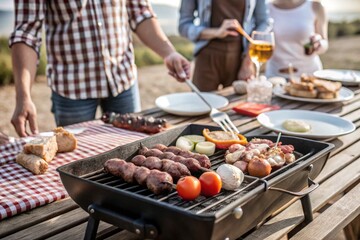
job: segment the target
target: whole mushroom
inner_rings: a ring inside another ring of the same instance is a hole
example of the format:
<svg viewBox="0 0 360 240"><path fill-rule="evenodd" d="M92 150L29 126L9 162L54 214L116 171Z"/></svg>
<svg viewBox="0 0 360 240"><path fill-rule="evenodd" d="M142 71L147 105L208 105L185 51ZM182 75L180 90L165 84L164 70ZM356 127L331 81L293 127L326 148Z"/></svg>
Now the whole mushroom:
<svg viewBox="0 0 360 240"><path fill-rule="evenodd" d="M216 171L217 173L220 177L222 181L222 188L226 189L227 190L234 190L238 188L241 184L244 178L244 175L242 171L238 168L230 164L222 164L224 165L220 165Z"/></svg>

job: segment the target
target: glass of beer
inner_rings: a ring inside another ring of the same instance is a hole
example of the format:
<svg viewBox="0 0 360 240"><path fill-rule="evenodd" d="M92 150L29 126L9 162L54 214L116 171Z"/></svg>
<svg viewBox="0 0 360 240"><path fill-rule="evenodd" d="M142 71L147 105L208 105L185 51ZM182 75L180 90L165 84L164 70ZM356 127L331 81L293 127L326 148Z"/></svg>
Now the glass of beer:
<svg viewBox="0 0 360 240"><path fill-rule="evenodd" d="M265 63L271 56L273 52L275 45L274 35L273 32L263 32L253 31L252 33L252 37L253 41L250 43L249 50L249 54L253 62L255 63L256 67L256 77L258 80L260 73L260 69L263 63Z"/></svg>

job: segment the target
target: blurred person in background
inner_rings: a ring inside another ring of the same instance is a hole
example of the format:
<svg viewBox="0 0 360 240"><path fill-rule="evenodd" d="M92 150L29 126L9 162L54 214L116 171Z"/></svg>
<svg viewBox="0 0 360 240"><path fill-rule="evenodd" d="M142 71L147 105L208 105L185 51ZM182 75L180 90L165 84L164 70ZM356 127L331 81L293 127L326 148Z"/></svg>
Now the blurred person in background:
<svg viewBox="0 0 360 240"><path fill-rule="evenodd" d="M225 0L182 0L180 10L179 31L181 35L189 39L195 43L194 55L195 57L195 67L193 77L194 84L202 91L210 91L217 90L220 84L224 87L231 86L232 82L237 79L246 80L253 78L255 73L254 65L248 54L248 42L235 29L240 25L250 35L253 30L260 31L266 31L270 30L270 25L267 8L264 0L241 0L237 1Z"/></svg>
<svg viewBox="0 0 360 240"><path fill-rule="evenodd" d="M311 75L314 71L322 69L322 64L319 55L325 52L328 48L327 32L328 22L324 8L320 1L304 0L274 0L269 3L270 16L274 21L273 26L273 30L275 37L275 48L272 56L266 64L266 77L278 76L289 77L289 65L291 62L295 76L299 76L304 73Z"/></svg>
<svg viewBox="0 0 360 240"><path fill-rule="evenodd" d="M12 50L13 69L16 89L16 107L11 121L20 137L29 135L26 129L28 124L32 134L38 133L36 108L31 97L31 86L34 81L42 38L42 27L45 23L47 56L47 75L48 83L52 90L52 110L57 124L62 126L94 119L98 104L106 112L113 112L124 113L140 111L140 102L131 32L132 29L145 44L163 58L170 74L180 81L189 78L190 66L189 62L176 51L161 29L148 0L89 1L85 0L71 1L63 1L15 0L15 28L9 39L9 45Z"/></svg>

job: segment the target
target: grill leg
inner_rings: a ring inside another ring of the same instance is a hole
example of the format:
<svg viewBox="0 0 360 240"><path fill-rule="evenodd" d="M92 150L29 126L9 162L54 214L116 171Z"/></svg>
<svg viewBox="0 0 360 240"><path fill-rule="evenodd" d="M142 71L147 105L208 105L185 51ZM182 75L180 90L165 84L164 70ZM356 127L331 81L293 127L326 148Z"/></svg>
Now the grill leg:
<svg viewBox="0 0 360 240"><path fill-rule="evenodd" d="M309 193L301 198L302 207L304 214L305 220L304 218L304 223L306 224L310 223L313 219L313 216L311 203Z"/></svg>
<svg viewBox="0 0 360 240"><path fill-rule="evenodd" d="M96 239L97 231L99 224L99 220L94 218L95 217L90 216L88 222L85 234L84 240L94 240Z"/></svg>

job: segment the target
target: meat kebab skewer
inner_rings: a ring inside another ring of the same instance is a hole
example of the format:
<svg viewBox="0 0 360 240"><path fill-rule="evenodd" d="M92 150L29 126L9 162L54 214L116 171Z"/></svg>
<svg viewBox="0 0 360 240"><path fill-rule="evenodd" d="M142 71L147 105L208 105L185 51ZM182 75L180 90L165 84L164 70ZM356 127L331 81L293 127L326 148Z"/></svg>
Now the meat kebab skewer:
<svg viewBox="0 0 360 240"><path fill-rule="evenodd" d="M178 156L171 152L161 152L160 150L156 149L150 149L144 153L146 154L144 155L138 155L133 158L142 158L139 156L150 157L156 157L160 159L167 159L180 163L184 165L188 168L190 172L195 173L201 171L205 172L212 171L212 170L205 168L200 165L199 161L193 158L187 158L180 156Z"/></svg>
<svg viewBox="0 0 360 240"><path fill-rule="evenodd" d="M169 152L175 154L173 155L180 156L186 158L191 158L195 159L199 162L200 166L205 168L208 169L211 167L211 162L207 155L195 153L181 149L175 146L170 146L168 147L162 144L157 144L151 149L150 149L144 146L141 146L139 150L139 154L144 156L148 155L157 156L157 157L161 155L161 153L159 152L165 153Z"/></svg>
<svg viewBox="0 0 360 240"><path fill-rule="evenodd" d="M152 156L148 157L146 157L142 155L138 155L131 159L132 163L138 166L143 166L150 169L155 169L169 173L173 178L176 181L182 177L191 175L191 174L188 168L183 164L167 159L160 159L157 157Z"/></svg>
<svg viewBox="0 0 360 240"><path fill-rule="evenodd" d="M114 158L106 161L104 165L104 170L109 173L118 177L120 177L125 181L132 184L135 180L139 184L147 187L151 191L155 194L159 194L166 191L169 192L173 189L173 179L170 174L155 169L151 170L147 168L137 166L134 164L121 159Z"/></svg>

